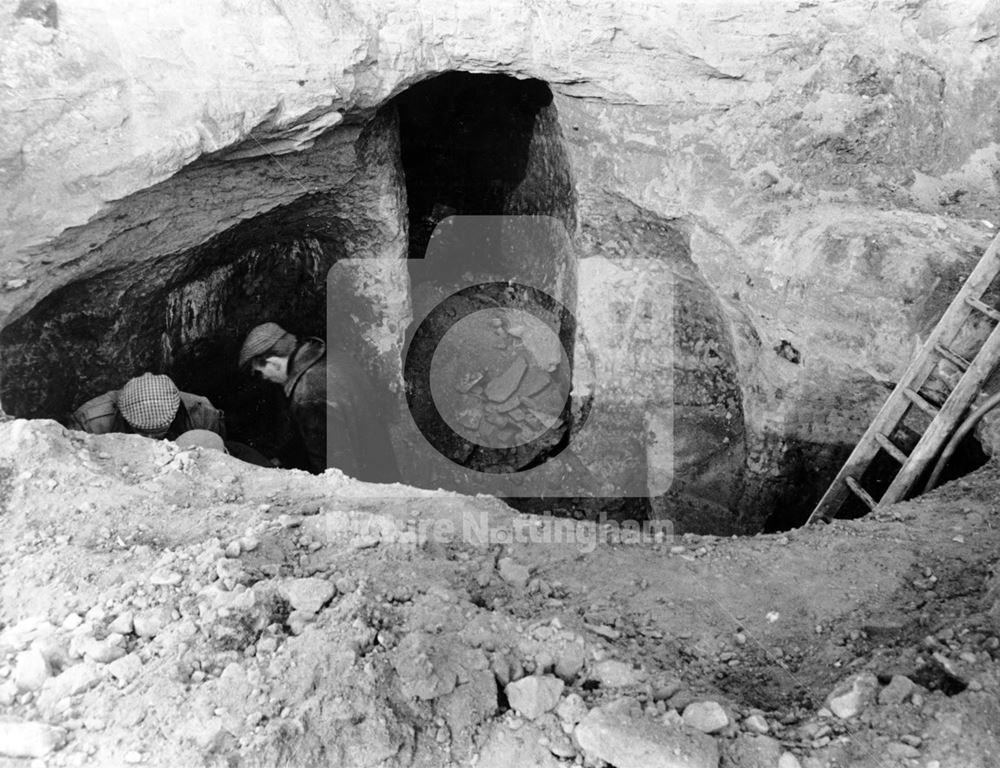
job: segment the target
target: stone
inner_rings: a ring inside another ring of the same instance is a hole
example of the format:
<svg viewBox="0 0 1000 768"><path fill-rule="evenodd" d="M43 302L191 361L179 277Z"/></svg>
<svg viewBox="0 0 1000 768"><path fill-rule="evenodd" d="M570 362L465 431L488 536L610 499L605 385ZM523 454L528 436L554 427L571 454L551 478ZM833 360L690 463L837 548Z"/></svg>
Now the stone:
<svg viewBox="0 0 1000 768"><path fill-rule="evenodd" d="M131 653L111 662L106 666L109 672L120 684L124 685L133 681L141 674L143 665L142 661L137 654Z"/></svg>
<svg viewBox="0 0 1000 768"><path fill-rule="evenodd" d="M491 727L479 754L479 761L474 763L477 768L560 768L566 764L556 759L543 744L548 738L541 728L531 723L518 722L522 724L516 728L511 724L505 724L501 721ZM465 764L472 765L471 761Z"/></svg>
<svg viewBox="0 0 1000 768"><path fill-rule="evenodd" d="M653 686L652 695L653 701L667 701L680 691L683 686L681 682L677 680L661 680Z"/></svg>
<svg viewBox="0 0 1000 768"><path fill-rule="evenodd" d="M595 634L609 640L617 640L621 635L621 633L606 625L601 625L586 623L585 621L584 627Z"/></svg>
<svg viewBox="0 0 1000 768"><path fill-rule="evenodd" d="M551 676L541 676L533 675L508 684L505 689L508 700L512 708L524 717L530 720L535 720L543 714L555 708L558 703L564 687L564 683L561 679Z"/></svg>
<svg viewBox="0 0 1000 768"><path fill-rule="evenodd" d="M68 697L82 693L96 686L101 681L101 673L95 663L89 661L85 661L67 668L59 675L49 679L43 687L38 700L38 704L43 713L50 712L62 700Z"/></svg>
<svg viewBox="0 0 1000 768"><path fill-rule="evenodd" d="M700 701L689 704L683 711L683 722L685 726L709 734L719 732L729 724L729 718L722 706L713 701Z"/></svg>
<svg viewBox="0 0 1000 768"><path fill-rule="evenodd" d="M316 620L316 613L298 610L292 610L289 614L286 620L286 625L291 634L297 636L303 634L308 626Z"/></svg>
<svg viewBox="0 0 1000 768"><path fill-rule="evenodd" d="M41 758L59 749L65 744L66 736L65 730L42 723L26 721L0 721L0 755L21 758Z"/></svg>
<svg viewBox="0 0 1000 768"><path fill-rule="evenodd" d="M887 745L886 750L891 757L906 759L919 759L921 754L919 749L910 745L900 742L892 742Z"/></svg>
<svg viewBox="0 0 1000 768"><path fill-rule="evenodd" d="M907 677L903 675L893 675L889 684L879 691L878 698L878 703L882 705L887 705L900 704L906 701L916 689L917 685Z"/></svg>
<svg viewBox="0 0 1000 768"><path fill-rule="evenodd" d="M335 583L338 594L347 595L353 593L357 587L357 583L356 580L349 576L341 576L336 579Z"/></svg>
<svg viewBox="0 0 1000 768"><path fill-rule="evenodd" d="M161 606L136 613L133 620L134 630L135 634L141 637L151 638L156 637L171 620L171 616L169 610Z"/></svg>
<svg viewBox="0 0 1000 768"><path fill-rule="evenodd" d="M169 570L159 570L153 572L150 577L150 583L155 586L177 586L182 582L183 578L181 574L175 571Z"/></svg>
<svg viewBox="0 0 1000 768"><path fill-rule="evenodd" d="M588 709L585 703L580 695L576 693L570 693L561 700L555 708L555 712L562 723L574 726L582 720L587 715Z"/></svg>
<svg viewBox="0 0 1000 768"><path fill-rule="evenodd" d="M17 698L18 692L16 684L11 680L5 680L0 685L0 706L9 706L13 704Z"/></svg>
<svg viewBox="0 0 1000 768"><path fill-rule="evenodd" d="M336 593L336 588L333 583L325 579L313 577L285 580L279 586L279 593L286 598L294 610L306 614L317 614L325 604L331 600Z"/></svg>
<svg viewBox="0 0 1000 768"><path fill-rule="evenodd" d="M488 670L482 670L471 674L468 681L460 684L451 692L440 697L435 703L434 712L444 719L450 737L451 757L453 762L458 765L466 765L474 753L474 737L483 723L490 721L497 709L497 686L493 674Z"/></svg>
<svg viewBox="0 0 1000 768"><path fill-rule="evenodd" d="M218 578L225 583L231 583L237 581L242 574L242 562L238 559L226 558L224 556L215 561L215 571Z"/></svg>
<svg viewBox="0 0 1000 768"><path fill-rule="evenodd" d="M74 630L82 624L84 620L78 613L71 613L67 615L62 624L63 629L70 631Z"/></svg>
<svg viewBox="0 0 1000 768"><path fill-rule="evenodd" d="M101 641L91 638L84 642L82 648L84 657L92 661L103 664L109 663L124 656L127 652L121 646L107 640Z"/></svg>
<svg viewBox="0 0 1000 768"><path fill-rule="evenodd" d="M64 641L63 637L51 635L39 637L33 640L30 647L40 653L46 661L50 670L55 669L60 669L68 664L70 660L67 651L67 645Z"/></svg>
<svg viewBox="0 0 1000 768"><path fill-rule="evenodd" d="M730 765L734 768L775 768L782 753L781 743L776 739L768 736L744 734L739 734L726 748L727 758L726 765Z"/></svg>
<svg viewBox="0 0 1000 768"><path fill-rule="evenodd" d="M574 642L565 644L559 651L555 662L554 671L556 675L568 683L573 681L583 667L585 660L585 650L583 645Z"/></svg>
<svg viewBox="0 0 1000 768"><path fill-rule="evenodd" d="M78 659L84 656L86 646L94 639L93 632L93 628L89 623L85 623L72 632L69 643L68 654L71 659Z"/></svg>
<svg viewBox="0 0 1000 768"><path fill-rule="evenodd" d="M134 613L131 611L125 611L117 616L108 626L109 632L117 633L123 635L128 635L133 633L134 629Z"/></svg>
<svg viewBox="0 0 1000 768"><path fill-rule="evenodd" d="M525 358L518 356L502 374L493 379L486 385L485 394L491 401L496 402L506 401L517 389L528 367Z"/></svg>
<svg viewBox="0 0 1000 768"><path fill-rule="evenodd" d="M35 691L40 690L50 674L49 666L43 654L38 649L33 648L22 652L17 655L14 667L14 674L13 679L19 691Z"/></svg>
<svg viewBox="0 0 1000 768"><path fill-rule="evenodd" d="M498 562L498 569L501 576L509 585L518 589L522 589L527 585L530 575L528 567L519 564L509 557L503 557Z"/></svg>
<svg viewBox="0 0 1000 768"><path fill-rule="evenodd" d="M877 679L871 672L863 672L853 676L836 687L826 700L826 705L834 715L843 720L847 720L856 716L870 703L875 699L875 693L879 687Z"/></svg>
<svg viewBox="0 0 1000 768"><path fill-rule="evenodd" d="M789 752L785 752L780 757L777 764L777 768L802 768L801 763L795 755Z"/></svg>
<svg viewBox="0 0 1000 768"><path fill-rule="evenodd" d="M592 760L603 760L618 768L717 768L719 761L719 751L714 739L703 734L676 728L645 718L634 718L622 713L608 712L600 707L591 711L575 728L574 735L586 757Z"/></svg>
<svg viewBox="0 0 1000 768"><path fill-rule="evenodd" d="M747 730L757 734L767 734L769 731L769 726L765 717L758 714L754 714L747 717L743 722L743 723Z"/></svg>
<svg viewBox="0 0 1000 768"><path fill-rule="evenodd" d="M241 543L237 540L229 543L225 549L225 556L228 558L238 558L241 553Z"/></svg>
<svg viewBox="0 0 1000 768"><path fill-rule="evenodd" d="M590 678L599 682L603 687L612 688L630 687L640 684L646 677L645 673L632 667L632 665L614 659L607 659L591 665Z"/></svg>

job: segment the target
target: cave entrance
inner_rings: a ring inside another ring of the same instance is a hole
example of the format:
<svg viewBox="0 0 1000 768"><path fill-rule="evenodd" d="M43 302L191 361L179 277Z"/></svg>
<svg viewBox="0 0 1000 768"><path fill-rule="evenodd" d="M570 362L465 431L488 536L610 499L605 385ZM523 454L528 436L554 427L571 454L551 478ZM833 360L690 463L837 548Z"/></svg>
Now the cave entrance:
<svg viewBox="0 0 1000 768"><path fill-rule="evenodd" d="M567 155L551 90L543 81L506 76L448 72L412 86L389 103L398 118L401 162L407 195L408 259L413 314L406 339L419 338L406 360L411 412L424 435L450 462L427 462L420 449L421 440L412 434L401 437L412 455L403 475L426 487L463 487L454 480L467 468L505 473L535 466L568 438L571 416L552 400L550 413L531 409L519 400L536 405L546 400L546 382L569 393L575 337L577 257L571 245L575 227L576 200ZM456 367L455 375L478 384L431 396L430 375L415 384L409 375L448 358L447 341L462 338L468 350L450 350L467 365ZM524 318L540 320L566 353L560 362L540 362L546 351L532 348L536 337L523 331ZM486 395L490 385L521 365L525 368L524 383L504 402L492 403ZM535 416L561 417L564 430L538 443L524 441ZM448 428L450 394L458 401L453 416L466 425ZM566 312L536 306L538 296L551 297ZM541 388L528 395L522 388Z"/></svg>
<svg viewBox="0 0 1000 768"><path fill-rule="evenodd" d="M551 91L545 82L534 79L520 80L507 75L449 72L412 86L394 99L399 121L401 159L405 177L410 259L423 259L434 227L449 215L551 215L561 220L571 229L576 203Z"/></svg>
<svg viewBox="0 0 1000 768"><path fill-rule="evenodd" d="M237 372L236 355L248 331L260 322L273 321L300 337L326 337L328 272L340 259L394 260L405 271L405 224L398 156L398 133L395 121L370 114L346 119L291 153L264 137L199 159L170 178L113 203L103 215L85 226L64 232L38 256L66 265L53 272L55 287L42 301L2 329L2 401L7 412L29 418L53 418L64 423L75 408L146 371L169 374L181 390L205 397L224 412L229 438L249 444L271 458L289 441L290 425L282 391ZM386 315L360 319L358 333L339 340L378 379L391 354L378 348L365 323L382 324ZM285 466L298 466L299 456L282 456Z"/></svg>

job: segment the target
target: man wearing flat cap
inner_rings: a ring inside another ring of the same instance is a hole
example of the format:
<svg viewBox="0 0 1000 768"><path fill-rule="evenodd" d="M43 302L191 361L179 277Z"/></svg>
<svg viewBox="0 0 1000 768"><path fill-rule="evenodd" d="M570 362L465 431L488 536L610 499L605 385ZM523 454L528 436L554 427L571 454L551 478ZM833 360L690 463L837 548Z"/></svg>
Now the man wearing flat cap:
<svg viewBox="0 0 1000 768"><path fill-rule="evenodd" d="M214 407L207 398L179 391L169 376L145 373L128 381L121 390L110 391L86 402L73 413L67 427L95 434L118 433L134 433L157 439L173 439L192 429L203 429L225 436L223 413Z"/></svg>
<svg viewBox="0 0 1000 768"><path fill-rule="evenodd" d="M239 369L248 369L268 381L282 386L298 435L301 439L311 470L318 473L332 467L363 481L389 483L399 481L399 475L386 424L379 411L371 383L358 364L347 353L328 349L323 341L317 338L299 339L276 323L270 322L254 327L244 341L238 359Z"/></svg>

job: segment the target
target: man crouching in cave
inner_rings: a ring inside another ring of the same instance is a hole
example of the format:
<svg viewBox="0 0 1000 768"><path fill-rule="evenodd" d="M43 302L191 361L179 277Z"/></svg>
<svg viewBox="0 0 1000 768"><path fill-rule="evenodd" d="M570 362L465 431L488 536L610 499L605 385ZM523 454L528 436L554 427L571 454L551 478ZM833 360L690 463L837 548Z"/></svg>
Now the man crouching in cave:
<svg viewBox="0 0 1000 768"><path fill-rule="evenodd" d="M225 437L223 412L214 407L207 398L180 391L168 376L145 373L128 381L121 390L111 391L87 401L74 412L67 423L68 428L96 434L119 433L140 434L150 438L174 440L185 432L195 429L208 430Z"/></svg>
<svg viewBox="0 0 1000 768"><path fill-rule="evenodd" d="M328 468L336 468L353 477L368 482L393 483L400 479L386 424L380 416L371 383L358 364L346 353L327 348L324 342L316 337L300 340L275 323L269 322L254 327L244 340L238 360L240 370L249 369L266 380L282 386L298 435L302 441L311 471L319 473Z"/></svg>
<svg viewBox="0 0 1000 768"><path fill-rule="evenodd" d="M121 433L142 435L154 439L164 439L176 441L183 436L192 437L202 431L216 434L223 451L245 462L270 467L275 464L250 446L234 441L223 441L226 435L224 414L205 397L180 391L168 376L146 373L127 381L121 390L109 391L88 401L73 412L67 423L68 428L95 434Z"/></svg>

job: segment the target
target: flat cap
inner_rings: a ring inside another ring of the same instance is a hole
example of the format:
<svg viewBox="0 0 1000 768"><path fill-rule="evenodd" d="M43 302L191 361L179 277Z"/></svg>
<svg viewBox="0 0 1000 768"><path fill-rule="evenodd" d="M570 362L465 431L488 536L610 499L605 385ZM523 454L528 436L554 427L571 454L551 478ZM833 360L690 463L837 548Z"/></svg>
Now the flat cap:
<svg viewBox="0 0 1000 768"><path fill-rule="evenodd" d="M286 335L286 331L278 324L271 322L266 322L253 328L247 336L239 353L238 366L241 369L245 368L251 359L267 351L279 340Z"/></svg>
<svg viewBox="0 0 1000 768"><path fill-rule="evenodd" d="M169 376L146 373L128 381L121 390L118 399L118 408L126 422L135 429L143 431L156 431L168 428L177 413L180 403L179 391Z"/></svg>

